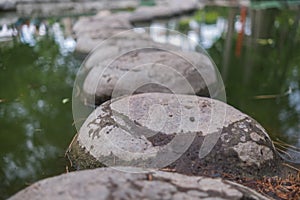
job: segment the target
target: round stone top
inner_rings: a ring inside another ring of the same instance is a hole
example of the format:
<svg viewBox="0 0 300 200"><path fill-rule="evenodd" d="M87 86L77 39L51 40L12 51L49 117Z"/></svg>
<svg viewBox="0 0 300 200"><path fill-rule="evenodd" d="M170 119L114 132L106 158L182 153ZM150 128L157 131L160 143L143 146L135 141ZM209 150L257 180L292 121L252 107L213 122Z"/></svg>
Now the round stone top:
<svg viewBox="0 0 300 200"><path fill-rule="evenodd" d="M69 199L78 200L82 199L97 200L121 199L125 200L134 199L188 199L193 200L199 199L208 200L212 199L225 200L237 200L241 199L262 200L268 200L264 196L244 186L217 178L217 179L202 177L192 177L175 173L165 172L152 170L147 173L131 173L119 171L124 168L113 169L111 168L99 168L101 169L87 170L74 172L46 179L35 183L11 197L9 200L19 200L28 199L32 200L49 199L54 200ZM126 171L138 171L138 169L128 169L127 167Z"/></svg>
<svg viewBox="0 0 300 200"><path fill-rule="evenodd" d="M200 94L209 96L216 92L214 86L218 84L219 80L217 74L211 61L206 55L194 52L168 51L153 48L141 49L128 52L114 59L110 58L101 62L96 66L92 68L86 77L83 86L83 99L90 104L94 104L105 97L116 97L138 93L155 92L182 94Z"/></svg>

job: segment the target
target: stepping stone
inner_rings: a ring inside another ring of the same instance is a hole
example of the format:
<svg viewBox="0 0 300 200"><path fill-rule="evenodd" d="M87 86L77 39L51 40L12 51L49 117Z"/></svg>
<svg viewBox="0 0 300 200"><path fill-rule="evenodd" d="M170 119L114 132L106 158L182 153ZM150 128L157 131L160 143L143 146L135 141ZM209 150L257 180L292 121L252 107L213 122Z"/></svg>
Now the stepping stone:
<svg viewBox="0 0 300 200"><path fill-rule="evenodd" d="M83 17L78 20L73 27L73 32L74 30L77 40L76 51L82 53L86 54L93 50L98 44L111 37L119 33L133 28L129 20L130 13L124 12L117 13L113 14L107 11L105 12L101 12L97 15L92 17ZM127 36L133 38L138 35L131 32L126 35Z"/></svg>
<svg viewBox="0 0 300 200"><path fill-rule="evenodd" d="M101 168L103 169L86 170L69 173L45 179L35 183L11 197L9 200L19 200L28 199L32 200L49 199L53 200L68 199L75 199L73 200L86 199L92 200L121 199L125 200L138 199L151 199L155 200L166 199L187 199L194 200L199 199L208 200L212 199L225 200L240 200L244 199L267 200L269 199L253 190L239 184L217 178L197 177L191 177L175 173L157 171L153 171L146 173L129 173L125 171L140 171L143 169L129 168L119 168L125 172L110 168Z"/></svg>
<svg viewBox="0 0 300 200"><path fill-rule="evenodd" d="M126 44L132 44L132 46L136 45L145 44L144 46L149 43L149 44L154 43L150 37L146 34L142 34L137 32L133 30L121 29L105 28L104 30L100 31L89 32L85 34L83 34L77 37L76 51L80 53L85 54L94 53L91 51L95 51L99 50L99 46L101 45L101 47L104 45L108 44L111 40L111 38L116 39L114 40L119 41L118 45L126 46ZM109 52L113 50L109 49L115 46L109 46L107 50L104 52ZM120 42L126 40L125 44L120 43ZM100 54L95 54L98 55Z"/></svg>
<svg viewBox="0 0 300 200"><path fill-rule="evenodd" d="M193 52L171 51L166 51L153 48L134 50L115 58L104 61L90 70L83 83L83 90L81 98L87 104L94 105L98 105L102 102L112 97L116 97L128 94L155 92L183 94L194 94L206 96L210 96L217 91L213 87L218 84L218 78L213 65L209 58L204 54Z"/></svg>
<svg viewBox="0 0 300 200"><path fill-rule="evenodd" d="M153 168L159 169L166 167L173 169L177 172L190 175L202 175L219 176L223 173L229 173L239 177L256 177L282 175L285 169L283 161L277 153L271 140L262 126L250 117L223 102L203 97L187 95L180 95L157 93L145 93L121 98L113 99L102 104L92 112L81 127L77 136L71 144L67 154L74 167L79 169L108 166L127 166Z"/></svg>
<svg viewBox="0 0 300 200"><path fill-rule="evenodd" d="M122 12L113 14L111 14L108 12L100 12L100 14L90 17L83 17L78 20L74 25L73 28L74 33L75 32L76 36L79 36L85 34L91 34L94 32L100 32L104 30L106 29L104 28L117 29L129 29L133 28L129 21L130 13L126 12Z"/></svg>
<svg viewBox="0 0 300 200"><path fill-rule="evenodd" d="M101 42L94 51L90 53L90 55L86 59L84 63L84 70L89 70L93 67L99 65L106 65L114 59L128 52L139 49L151 48L164 49L175 51L179 51L180 48L169 44L159 43L155 42L146 34L133 31L123 31L109 39Z"/></svg>

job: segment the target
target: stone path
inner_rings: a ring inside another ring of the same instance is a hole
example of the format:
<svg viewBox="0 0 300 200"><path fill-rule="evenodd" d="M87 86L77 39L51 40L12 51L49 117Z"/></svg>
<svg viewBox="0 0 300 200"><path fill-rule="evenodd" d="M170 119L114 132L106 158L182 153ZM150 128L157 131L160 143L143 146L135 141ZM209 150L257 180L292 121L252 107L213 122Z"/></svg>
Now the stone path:
<svg viewBox="0 0 300 200"><path fill-rule="evenodd" d="M153 19L157 17L166 17L170 15L180 14L191 10L197 8L196 1L190 0L184 3L183 7L179 1L174 0L165 5L162 1L158 6L150 7L142 7L131 13L126 12L112 13L108 11L103 11L92 17L84 17L80 18L73 28L77 39L76 51L83 53L90 53L83 65L82 70L86 75L81 92L81 99L87 104L91 105L95 104L98 105L108 99L126 94L131 94L147 92L166 92L186 94L193 94L209 96L217 91L209 91L218 84L218 76L211 61L206 54L191 52L183 52L180 48L172 45L155 42L147 33L140 30L134 29L133 25L137 16L144 18ZM161 7L168 8L165 6L171 6L170 13L166 16L164 12L151 12ZM141 11L146 8L147 12Z"/></svg>
<svg viewBox="0 0 300 200"><path fill-rule="evenodd" d="M127 166L153 168L170 168L183 174L194 175L231 173L238 177L251 177L260 178L264 176L273 176L282 174L282 160L277 153L267 133L255 120L230 106L219 101L207 98L188 95L180 95L156 93L145 93L112 100L104 103L100 106L90 115L82 126L77 137L73 142L68 152L68 156L71 160L74 167L80 169L103 166Z"/></svg>
<svg viewBox="0 0 300 200"><path fill-rule="evenodd" d="M90 53L83 65L81 71L85 75L82 87L76 85L82 93L78 96L88 105L100 105L88 117L71 143L66 155L70 160L73 168L80 169L104 167L100 169L78 171L50 178L37 182L13 196L11 200L26 199L207 199L268 199L262 195L244 186L218 178L209 178L203 176L220 177L224 172L237 177L260 178L265 175L272 176L276 175L285 176L287 172L296 173L285 167L266 131L252 118L232 107L220 101L195 95L213 96L213 86L219 83L218 75L207 55L195 52L186 52L175 46L155 42L146 33L134 28L133 23L182 14L197 8L197 1L159 0L156 7L140 7L131 13L127 12L112 13L104 10L95 16L80 18L73 28L77 39L77 51L86 54ZM176 173L158 171L166 168ZM118 169L106 168L110 166Z"/></svg>
<svg viewBox="0 0 300 200"><path fill-rule="evenodd" d="M147 21L151 21L158 18L167 18L173 16L179 15L197 10L198 8L202 6L197 0L187 0L183 1L179 0L170 0L168 1L157 1L158 5L149 7L139 7L133 12L124 12L116 14L110 14L106 11L101 12L97 15L93 17L82 17L74 26L74 31L76 35L78 41L76 50L81 53L90 53L99 43L120 32L134 28L133 26L136 22ZM135 38L136 37L131 37L128 39Z"/></svg>

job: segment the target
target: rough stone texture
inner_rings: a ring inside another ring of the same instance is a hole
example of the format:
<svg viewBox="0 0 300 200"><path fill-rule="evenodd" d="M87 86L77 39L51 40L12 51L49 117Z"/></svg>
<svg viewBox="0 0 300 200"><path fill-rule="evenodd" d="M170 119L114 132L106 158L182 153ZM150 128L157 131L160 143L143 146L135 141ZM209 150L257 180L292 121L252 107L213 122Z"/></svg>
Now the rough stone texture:
<svg viewBox="0 0 300 200"><path fill-rule="evenodd" d="M164 199L187 199L191 200L198 199L208 200L212 199L217 200L267 200L268 198L244 186L217 178L216 179L204 177L191 177L175 173L157 171L153 170L147 173L131 173L118 171L110 168L97 169L74 172L46 179L38 182L19 192L10 198L10 200L18 200L29 199L33 200L48 199L54 200L61 199L95 199L100 200L117 199L155 199L159 200ZM139 170L130 168L129 170Z"/></svg>
<svg viewBox="0 0 300 200"><path fill-rule="evenodd" d="M132 25L134 22L147 21L151 20L155 18L168 17L181 14L197 9L197 1L193 0L183 1L175 0L171 0L164 3L159 2L159 5L151 7L140 7L132 13L127 12L123 13L112 14L106 11L102 11L95 16L89 17L83 17L74 25L73 29L76 35L77 39L76 51L82 53L86 54L93 50L98 44L111 37L126 30L134 28ZM134 41L130 42L134 45L134 43L148 43L153 42L147 34L143 34L145 36L141 36L141 34L132 33L128 32L128 41L133 39L138 41Z"/></svg>
<svg viewBox="0 0 300 200"><path fill-rule="evenodd" d="M195 94L209 96L208 88L217 83L217 76L213 65L209 58L206 55L194 52L168 51L159 50L154 48L147 48L149 49L135 50L118 57L109 59L92 68L88 74L83 85L83 100L89 104L99 104L108 97L117 97L127 94L153 92L157 92L183 94Z"/></svg>
<svg viewBox="0 0 300 200"><path fill-rule="evenodd" d="M281 175L283 167L282 162L265 130L255 121L246 115L228 105L218 101L202 97L193 96L152 93L146 93L112 100L101 105L88 117L68 151L68 155L76 168L88 168L106 165L137 166L155 168L161 168L166 166L180 173L192 175L202 175L219 176L223 173L229 173L239 177L255 177Z"/></svg>

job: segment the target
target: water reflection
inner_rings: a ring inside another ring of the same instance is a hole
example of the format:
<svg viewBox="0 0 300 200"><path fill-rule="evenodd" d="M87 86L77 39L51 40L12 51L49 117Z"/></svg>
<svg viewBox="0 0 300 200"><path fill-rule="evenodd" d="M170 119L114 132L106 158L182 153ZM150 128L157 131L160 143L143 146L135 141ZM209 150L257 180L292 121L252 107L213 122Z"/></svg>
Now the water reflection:
<svg viewBox="0 0 300 200"><path fill-rule="evenodd" d="M36 44L37 40L42 39L39 37L45 36L49 33L54 36L55 42L60 46L60 52L64 55L74 51L76 43L74 39L71 35L72 33L71 29L72 29L72 18L64 18L60 23L56 22L50 25L46 20L34 19L26 19L20 18L16 23L9 25L9 29L7 24L3 24L0 28L0 38L12 39L14 37L18 36L21 42L28 45L32 47ZM61 26L64 26L64 31L63 31Z"/></svg>
<svg viewBox="0 0 300 200"><path fill-rule="evenodd" d="M20 35L20 39L22 43L29 44L30 46L34 46L36 43L36 39L35 41L34 35L36 32L36 26L31 23L29 24L23 24L21 27Z"/></svg>
<svg viewBox="0 0 300 200"><path fill-rule="evenodd" d="M11 42L10 46L0 45L0 122L1 126L0 137L0 194L3 199L29 184L42 178L65 172L64 152L75 131L72 125L72 112L70 103L62 103L63 99L71 98L72 92L73 81L81 61L72 54L75 46L75 41L71 38L71 34L70 30L64 31L63 26L67 28L66 23L73 23L73 19L62 19L58 20L51 19L47 20L42 20L37 24L31 23L35 20L25 20L26 23L18 24L18 22L7 27L18 27L18 35ZM24 21L22 18L17 21Z"/></svg>
<svg viewBox="0 0 300 200"><path fill-rule="evenodd" d="M197 44L195 43L199 43L203 48L208 49L212 47L215 42L221 38L223 34L227 31L228 24L228 20L221 16L216 19L216 23L211 24L207 24L204 22L198 22L192 18L188 20L184 19L173 19L168 21L164 20L156 20L150 24L150 34L153 39L158 42L165 43L170 43L174 45L182 47L182 49L191 50L196 50ZM243 30L246 35L251 35L251 21L248 16L245 21L244 30ZM234 22L234 29L236 33L242 32L242 24L238 15ZM176 30L181 32L187 35L193 42L177 35L173 35L164 29L167 28L170 30ZM187 23L188 28L186 31L184 27L182 30L180 23Z"/></svg>
<svg viewBox="0 0 300 200"><path fill-rule="evenodd" d="M70 34L71 26L71 19L67 20L64 20L64 21L66 25L65 27L69 27L65 30L68 30L68 36L66 37L64 37L64 34L61 28L59 23L54 23L52 27L53 35L54 33L54 38L57 44L59 45L60 51L61 54L65 55L70 52L73 52L75 49L76 43L75 41Z"/></svg>
<svg viewBox="0 0 300 200"><path fill-rule="evenodd" d="M1 29L0 32L0 38L8 37L12 37L17 35L18 31L14 28L8 28L7 24L4 24Z"/></svg>

